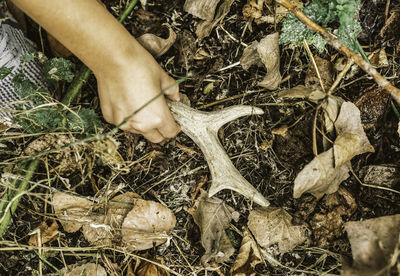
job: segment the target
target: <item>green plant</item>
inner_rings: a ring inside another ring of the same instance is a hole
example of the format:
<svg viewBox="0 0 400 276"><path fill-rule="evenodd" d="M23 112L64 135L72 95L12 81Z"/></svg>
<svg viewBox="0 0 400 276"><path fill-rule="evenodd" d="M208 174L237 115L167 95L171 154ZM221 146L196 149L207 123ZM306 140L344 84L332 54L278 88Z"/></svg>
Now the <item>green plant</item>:
<svg viewBox="0 0 400 276"><path fill-rule="evenodd" d="M313 21L319 24L327 26L327 24L336 22L340 24L337 30L337 36L340 41L350 49L355 52L361 54L365 59L366 57L357 39L358 34L361 32L361 28L360 24L357 20L357 16L360 6L360 0L314 0L312 3L303 8L303 12ZM311 30L305 25L295 16L291 13L288 13L283 23L281 35L279 40L280 44L285 44L289 43L294 44L299 44L306 40L309 44L315 46L320 53L325 49L326 42L320 35Z"/></svg>
<svg viewBox="0 0 400 276"><path fill-rule="evenodd" d="M31 133L46 132L71 131L85 133L95 133L100 124L98 117L94 111L86 108L80 108L76 110L68 108L52 99L48 91L40 87L38 87L27 79L21 72L13 78L15 92L25 101L17 107L21 112L17 113L15 117L17 122L23 127L26 132ZM56 85L59 81L64 80L70 82L75 75L71 72L74 68L74 64L66 59L60 58L48 59L44 64L44 78L49 81L51 85ZM35 58L32 54L21 56L22 62L28 62Z"/></svg>

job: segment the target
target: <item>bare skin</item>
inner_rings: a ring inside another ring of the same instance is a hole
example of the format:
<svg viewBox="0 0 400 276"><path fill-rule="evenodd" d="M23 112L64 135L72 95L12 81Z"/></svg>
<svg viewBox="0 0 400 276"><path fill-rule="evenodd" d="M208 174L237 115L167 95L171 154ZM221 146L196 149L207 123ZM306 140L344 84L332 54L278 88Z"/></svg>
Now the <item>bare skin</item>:
<svg viewBox="0 0 400 276"><path fill-rule="evenodd" d="M172 85L174 81L159 65L155 60L105 8L95 0L11 0L22 10L44 28L86 64L94 73L97 80L102 112L106 121L116 125L154 97L161 91ZM149 141L157 143L165 139L174 137L180 130L169 110L164 97L160 97L139 112L120 128L124 130L144 135ZM176 86L165 92L166 96L172 100L179 100L179 90Z"/></svg>

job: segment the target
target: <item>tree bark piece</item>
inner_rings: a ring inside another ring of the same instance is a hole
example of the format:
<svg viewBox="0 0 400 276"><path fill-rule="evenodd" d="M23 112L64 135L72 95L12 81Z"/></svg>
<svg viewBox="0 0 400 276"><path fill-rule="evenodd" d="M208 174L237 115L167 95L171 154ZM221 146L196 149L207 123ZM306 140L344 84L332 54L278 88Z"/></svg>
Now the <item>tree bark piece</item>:
<svg viewBox="0 0 400 276"><path fill-rule="evenodd" d="M341 43L336 37L314 22L309 18L297 7L296 7L287 0L276 0L276 2L288 9L291 12L310 29L320 34L330 45L353 61L368 74L373 77L375 81L378 85L389 93L398 104L400 104L400 90L394 86L380 74L377 71L372 65L367 62L359 55L350 50L350 49Z"/></svg>
<svg viewBox="0 0 400 276"><path fill-rule="evenodd" d="M227 108L218 111L208 112L204 112L196 110L178 102L169 102L169 105L176 121L180 124L182 131L186 134L199 146L203 153L208 164L212 178L212 183L209 190L210 197L224 189L230 189L241 194L260 205L266 207L269 203L240 173L234 166L220 142L218 138L218 130L225 124L233 120L243 116L257 114L264 114L261 109L249 106L244 106L240 105Z"/></svg>

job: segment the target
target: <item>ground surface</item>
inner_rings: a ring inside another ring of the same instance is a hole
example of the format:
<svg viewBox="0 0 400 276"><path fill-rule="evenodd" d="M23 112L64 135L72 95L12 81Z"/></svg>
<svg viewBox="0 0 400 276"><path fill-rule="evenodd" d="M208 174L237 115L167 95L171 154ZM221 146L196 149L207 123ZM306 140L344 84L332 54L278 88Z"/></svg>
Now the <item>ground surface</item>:
<svg viewBox="0 0 400 276"><path fill-rule="evenodd" d="M391 190L383 189L379 181L362 186L353 175L342 183L339 193L317 200L309 194L293 200L293 181L300 170L313 159L312 138L315 105L301 100L282 101L277 99L277 91L269 91L256 85L265 76L265 70L253 67L247 72L239 65L222 71L218 70L238 62L245 46L275 31L273 24L252 24L253 31L244 28L248 23L242 16L243 1L235 1L222 24L217 26L209 37L198 43L194 34L196 19L182 10L184 1L177 0L169 1L149 1L146 12L139 7L123 24L136 36L149 32L163 36L168 34L162 23L169 23L178 35L178 42L159 61L172 76L178 78L191 72L192 76L180 86L180 91L188 96L194 108L210 111L238 104L254 105L263 109L264 115L242 118L226 125L220 133L221 142L238 170L251 183L275 206L282 207L291 214L297 224L306 223L312 231L310 244L296 247L293 252L275 256L281 265L259 264L256 269L257 273L269 275L319 275L323 273L339 274L343 259L351 259L351 249L343 226L344 222L371 218L400 213L400 195L393 190L400 190L399 180L389 185ZM167 266L181 275L218 275L215 271L206 271L199 261L204 251L200 242L200 232L186 209L192 205L191 195L200 183L209 178L208 168L199 148L184 134L161 145L154 145L135 135L119 132L115 138L120 144L119 151L124 160L133 164L128 173L123 174L114 171L95 158L90 174L77 171L67 176L74 191L84 195L92 196L106 187L111 188L123 184L123 190L137 193L144 198L163 203L173 211L177 220L170 246L134 253L149 258L162 256ZM49 190L38 188L22 201L5 238L0 255L0 275L30 275L37 272L40 260L36 252L17 248L17 244L26 245L30 232L46 219L54 217L46 202ZM373 124L366 132L376 152L360 155L352 160L354 173L362 180L366 165L382 165L398 169L400 142L397 132L397 119L386 96L365 99L366 104L361 107L363 122ZM364 30L359 40L368 52L385 47L390 66L378 70L399 88L399 31L393 30L398 38L379 37L379 33L385 22L385 1L365 0L359 15ZM65 264L97 260L103 264L108 260L117 264L117 272L126 275L126 266L134 262L134 257L109 249L97 250L91 247L80 234L64 234L50 245L64 249L47 253L46 260L59 269ZM304 48L281 46L281 72L284 78L291 77L279 86L281 90L303 84L309 64L309 58ZM236 250L240 244L242 227L246 226L249 212L255 205L235 192L225 191L216 195L240 213L240 219L227 230ZM340 88L335 93L345 99L356 103L366 92L377 90L376 83L360 70L350 78L342 80ZM3 160L16 157L33 138L23 137L1 142L9 148L0 155ZM98 102L95 98L95 82L92 78L79 100L83 104L98 109ZM123 8L124 1L107 1L107 7L117 16ZM334 61L338 58L337 53L329 47L319 57ZM272 131L284 125L291 126L285 136L273 135ZM229 274L233 259L219 266L218 273ZM59 176L52 185L60 190L70 187ZM198 59L190 58L199 48L209 53L209 57ZM34 180L47 179L45 166L41 166ZM390 1L389 12L400 8L399 1ZM50 266L44 264L43 273L55 273ZM204 94L205 89L211 82L214 88ZM347 212L338 212L338 207L345 208ZM317 144L322 151L320 136ZM3 172L10 169L2 164ZM83 253L78 247L88 248ZM54 166L49 159L46 164ZM202 188L209 187L207 181Z"/></svg>

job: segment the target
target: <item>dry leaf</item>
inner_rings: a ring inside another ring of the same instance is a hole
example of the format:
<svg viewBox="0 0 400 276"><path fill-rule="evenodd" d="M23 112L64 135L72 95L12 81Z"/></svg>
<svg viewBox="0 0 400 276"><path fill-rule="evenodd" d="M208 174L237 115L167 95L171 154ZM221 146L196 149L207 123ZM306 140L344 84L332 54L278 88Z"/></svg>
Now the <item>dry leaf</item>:
<svg viewBox="0 0 400 276"><path fill-rule="evenodd" d="M142 250L152 248L154 244L159 245L166 242L169 238L169 234L175 226L176 219L173 213L166 207L158 203L151 201L146 201L141 199L137 199L132 210L128 213L123 222L121 230L122 238L123 241L128 250Z"/></svg>
<svg viewBox="0 0 400 276"><path fill-rule="evenodd" d="M278 249L279 253L285 253L290 251L298 245L306 241L308 237L308 228L304 225L298 225L296 226L292 225L292 219L291 215L281 208L275 207L268 207L264 208L259 208L250 212L248 220L248 226L259 244L263 247L270 247L271 245L278 244Z"/></svg>
<svg viewBox="0 0 400 276"><path fill-rule="evenodd" d="M322 105L322 110L323 108L324 114L325 128L328 133L331 133L334 129L334 124L336 120L339 113L339 109L341 105L344 101L342 98L329 95L325 100Z"/></svg>
<svg viewBox="0 0 400 276"><path fill-rule="evenodd" d="M373 152L374 150L368 140L361 123L360 112L356 106L350 102L344 102L341 107L340 113L335 123L335 125L338 136L332 148L318 155L308 164L304 168L297 176L295 180L294 191L294 198L300 197L303 193L308 192L319 198L326 194L330 194L336 192L341 182L348 178L351 166L350 161L354 156L367 152Z"/></svg>
<svg viewBox="0 0 400 276"><path fill-rule="evenodd" d="M132 209L136 200L142 198L138 194L130 192L126 192L126 193L113 197L111 201L109 202L108 207L107 216L104 222L112 227L112 228L120 230L123 221L127 215Z"/></svg>
<svg viewBox="0 0 400 276"><path fill-rule="evenodd" d="M373 66L380 68L388 67L389 65L389 63L386 52L384 48L382 48L376 50L368 56L368 58Z"/></svg>
<svg viewBox="0 0 400 276"><path fill-rule="evenodd" d="M266 88L270 90L274 90L278 88L282 78L279 71L280 67L280 63L279 44L278 42L279 38L279 33L277 32L267 36L261 40L257 47L258 53L262 61L267 69L267 74L265 77L258 85Z"/></svg>
<svg viewBox="0 0 400 276"><path fill-rule="evenodd" d="M92 221L91 217L89 213L93 206L92 202L85 198L79 197L79 195L72 195L60 192L56 192L53 196L52 203L55 213L64 229L66 232L71 233L78 231L84 224Z"/></svg>
<svg viewBox="0 0 400 276"><path fill-rule="evenodd" d="M275 90L279 85L281 81L281 76L279 71L280 61L279 46L278 41L279 37L279 33L273 33L265 37L259 42L256 41L247 47L246 47L240 60L241 65L245 70L249 69L251 65L256 65L261 66L263 63L267 70L267 74L264 78L258 85L266 88L270 90Z"/></svg>
<svg viewBox="0 0 400 276"><path fill-rule="evenodd" d="M194 15L194 16L207 21L212 21L214 18L215 11L218 4L220 0L186 0L184 6L184 11L188 12L190 14Z"/></svg>
<svg viewBox="0 0 400 276"><path fill-rule="evenodd" d="M290 98L288 99L295 98L303 98L308 99L313 102L316 103L321 100L327 95L319 89L315 90L312 89L302 85L297 86L290 89L283 90L278 93L278 97L283 98Z"/></svg>
<svg viewBox="0 0 400 276"><path fill-rule="evenodd" d="M387 275L390 267L389 263L392 255L399 241L400 227L400 215L395 215L391 216L386 216L360 221L347 222L345 226L351 246L354 263L351 268L344 268L342 275L358 275L362 276L375 275Z"/></svg>
<svg viewBox="0 0 400 276"><path fill-rule="evenodd" d="M328 60L321 58L318 56L314 56L314 59L318 69L319 74L319 78L314 66L311 62L308 69L306 73L305 82L305 86L310 88L314 90L321 89L320 77L325 89L328 89L333 83L333 78L335 73L334 69L334 65Z"/></svg>
<svg viewBox="0 0 400 276"><path fill-rule="evenodd" d="M391 97L384 89L375 87L370 90L365 92L355 103L360 110L361 114L361 120L365 130L372 129L377 127L379 123L382 123L382 119L387 111L388 109L388 105L390 102Z"/></svg>
<svg viewBox="0 0 400 276"><path fill-rule="evenodd" d="M243 232L243 237L240 249L233 266L230 272L232 276L253 276L257 274L254 269L257 264L262 263L261 253L257 245L251 236L248 230L245 229Z"/></svg>
<svg viewBox="0 0 400 276"><path fill-rule="evenodd" d="M263 65L262 61L257 51L257 47L259 43L258 41L254 41L248 46L244 49L242 56L240 59L240 63L244 70L248 70L252 65L257 65L258 67L262 67Z"/></svg>
<svg viewBox="0 0 400 276"><path fill-rule="evenodd" d="M74 265L69 266L67 270L67 268L60 270L60 274L66 276L107 276L106 270L100 265L98 264L92 263L88 263L80 266ZM69 272L67 271L70 270Z"/></svg>
<svg viewBox="0 0 400 276"><path fill-rule="evenodd" d="M201 40L210 35L211 32L214 27L222 21L229 12L232 4L235 0L224 0L224 1L219 7L214 19L208 19L199 23L196 28L196 34L199 40ZM193 0L194 2L197 0ZM208 1L210 0L206 0L204 1Z"/></svg>
<svg viewBox="0 0 400 276"><path fill-rule="evenodd" d="M169 37L166 39L161 38L153 34L145 34L136 39L138 40L137 41L155 57L159 57L166 53L175 42L176 40L176 35L175 33L169 25L167 25L169 30Z"/></svg>
<svg viewBox="0 0 400 276"><path fill-rule="evenodd" d="M370 143L365 133L361 122L359 109L351 102L344 102L341 107L340 113L335 123L335 127L338 134L338 138L336 140L334 144L335 158L335 165L339 166L347 161L351 160L354 156L368 152L374 152L374 149ZM344 140L354 141L353 147L350 148L348 145L343 145ZM354 138L355 135L358 138ZM343 136L344 138L340 137Z"/></svg>
<svg viewBox="0 0 400 276"><path fill-rule="evenodd" d="M58 229L58 225L56 221L54 220L50 226L47 225L46 221L42 222L42 223L39 228L33 231L35 234L32 235L29 240L28 244L34 246L39 246L38 241L39 235L40 237L40 243L42 244L49 243L57 239L59 233Z"/></svg>
<svg viewBox="0 0 400 276"><path fill-rule="evenodd" d="M91 220L86 222L82 227L81 231L88 242L94 245L105 246L111 246L113 237L112 232L112 228L108 225L104 223L106 217L103 215L94 215L90 217Z"/></svg>
<svg viewBox="0 0 400 276"><path fill-rule="evenodd" d="M190 211L194 219L195 223L199 226L201 233L201 239L202 245L206 251L201 260L204 266L213 260L218 263L221 263L229 259L233 255L234 250L224 230L228 228L234 212L232 208L226 205L221 199L213 197L209 199L206 191L201 190L201 194L193 207Z"/></svg>
<svg viewBox="0 0 400 276"><path fill-rule="evenodd" d="M155 264L149 262L143 261L141 261L140 264L136 270L135 268L136 274L136 276L168 276L171 274L170 273L161 267ZM161 257L156 257L156 258L151 261L153 261L162 265L165 265L164 259Z"/></svg>

